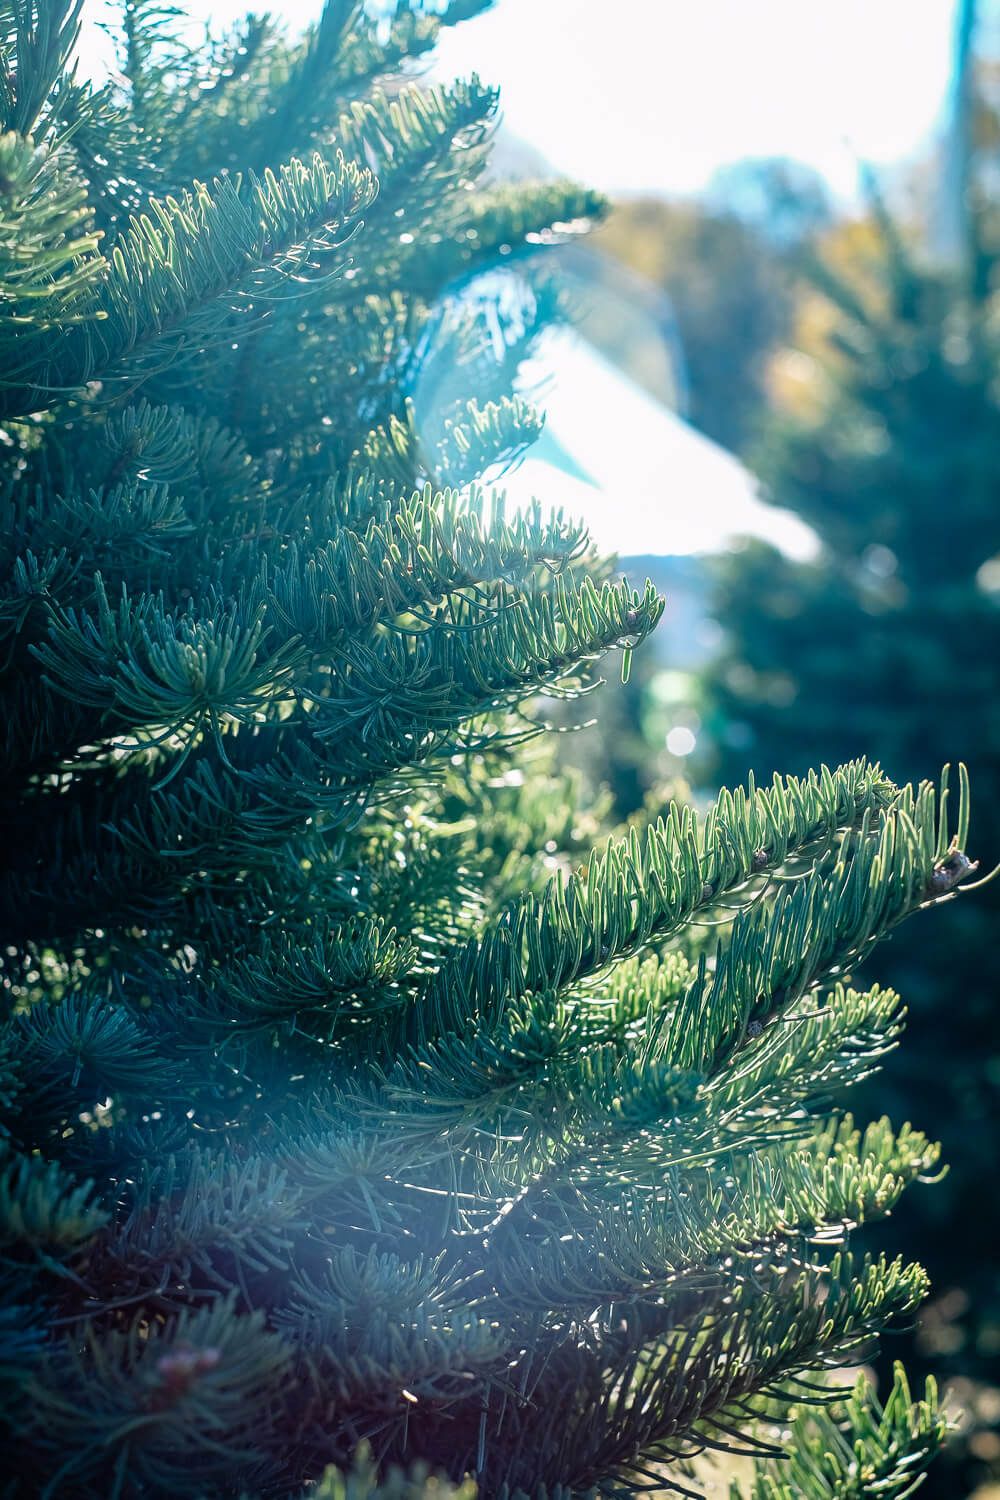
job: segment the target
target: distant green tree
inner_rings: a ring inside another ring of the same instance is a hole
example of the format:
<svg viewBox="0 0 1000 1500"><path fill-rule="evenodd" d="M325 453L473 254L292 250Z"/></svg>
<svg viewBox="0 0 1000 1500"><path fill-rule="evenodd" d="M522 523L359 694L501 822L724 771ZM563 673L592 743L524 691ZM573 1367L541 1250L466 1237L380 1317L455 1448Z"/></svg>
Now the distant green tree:
<svg viewBox="0 0 1000 1500"><path fill-rule="evenodd" d="M776 760L794 767L872 747L911 779L930 774L944 751L966 759L982 792L982 848L992 861L1000 856L1000 267L987 213L974 215L969 256L961 271L934 268L905 246L894 226L879 210L864 236L838 240L840 268L816 264L811 282L829 309L816 343L795 406L773 417L754 456L771 501L794 511L815 528L822 548L814 562L797 564L758 543L719 562L715 607L728 644L705 681L705 716L716 759L704 774L722 780L751 770L765 777ZM894 1220L895 1241L919 1240L938 1293L959 1289L938 1306L960 1316L942 1333L940 1317L927 1323L911 1352L944 1371L986 1375L995 1367L1000 1320L1000 1285L994 1248L1000 1240L1000 1206L982 1184L993 1175L1000 1118L1000 948L995 941L1000 889L996 883L976 902L951 907L934 926L919 921L872 960L872 975L901 988L912 1008L913 1046L893 1060L873 1091L879 1106L905 1118L932 1119L944 1142L950 1173L940 1194L915 1195Z"/></svg>

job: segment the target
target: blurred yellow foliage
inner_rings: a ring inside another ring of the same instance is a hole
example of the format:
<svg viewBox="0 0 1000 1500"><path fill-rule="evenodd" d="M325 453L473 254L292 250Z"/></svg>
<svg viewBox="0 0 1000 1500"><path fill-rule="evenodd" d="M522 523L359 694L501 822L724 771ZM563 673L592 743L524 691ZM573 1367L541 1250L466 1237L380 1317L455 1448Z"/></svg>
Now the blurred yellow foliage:
<svg viewBox="0 0 1000 1500"><path fill-rule="evenodd" d="M776 410L808 423L821 418L831 389L831 375L841 375L845 359L836 347L835 336L842 315L834 303L813 284L801 284L795 295L791 333L788 343L772 353L767 363L766 386L769 400ZM815 253L839 281L845 281L874 316L888 312L888 296L884 278L884 240L880 230L871 217L859 217L836 222L819 238Z"/></svg>

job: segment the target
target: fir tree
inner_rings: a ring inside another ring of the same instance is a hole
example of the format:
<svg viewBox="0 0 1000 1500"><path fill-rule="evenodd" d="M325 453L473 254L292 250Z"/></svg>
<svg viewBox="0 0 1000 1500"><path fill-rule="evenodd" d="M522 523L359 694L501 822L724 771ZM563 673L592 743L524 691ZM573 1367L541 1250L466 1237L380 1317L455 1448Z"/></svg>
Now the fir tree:
<svg viewBox="0 0 1000 1500"><path fill-rule="evenodd" d="M1000 773L1000 721L995 668L1000 654L1000 457L998 268L995 214L986 203L971 217L969 254L960 268L944 270L923 258L876 203L868 253L857 246L846 269L817 262L810 279L830 310L808 407L774 417L756 456L772 501L799 513L817 532L822 547L816 561L799 565L758 544L726 561L717 576L716 608L728 645L707 679L708 727L719 752L715 773L723 779L750 766L760 773L776 757L791 770L807 768L818 754L849 758L863 746L912 779L928 774L944 746L963 757L980 787L994 786ZM978 901L951 905L938 924L919 925L872 960L871 973L903 991L915 1014L910 1042L871 1092L881 1107L930 1123L942 1136L951 1171L941 1191L910 1198L895 1225L897 1243L919 1242L938 1290L959 1289L959 1326L939 1348L929 1332L922 1341L924 1360L940 1369L991 1378L995 1354L989 1331L1000 1313L1000 1289L989 1249L1000 1233L995 1201L981 1193L1000 1123L1000 1061L995 1018L1000 972L994 935L1000 889L995 882ZM1000 822L988 798L979 824L982 848L1000 848ZM973 1480L968 1474L953 1492L965 1494Z"/></svg>
<svg viewBox="0 0 1000 1500"><path fill-rule="evenodd" d="M585 537L561 516L512 517L474 481L531 440L538 418L505 388L544 306L522 307L499 342L497 309L453 307L435 344L433 306L458 276L599 205L567 185L490 189L480 179L497 96L478 81L418 89L406 74L444 25L479 7L459 0L440 17L405 3L376 21L350 0L332 0L305 39L290 44L259 19L226 41L192 52L175 15L134 0L124 8L123 86L84 85L70 69L79 5L15 0L3 14L0 258L5 552L2 575L5 860L3 909L2 1416L17 1458L13 1494L68 1497L349 1496L625 1494L655 1482L685 1488L688 1454L733 1446L758 1422L756 1496L901 1494L941 1441L934 1396L912 1405L901 1374L884 1410L861 1390L843 1408L795 1418L795 1465L782 1469L769 1435L799 1398L823 1400L822 1373L913 1312L926 1288L921 1267L847 1245L855 1226L884 1216L938 1152L916 1128L854 1124L833 1101L896 1041L901 1009L893 992L851 989L844 973L910 912L951 892L967 874L967 796L898 788L866 761L722 795L703 820L675 805L647 829L580 855L589 818L571 805L572 787L511 761L537 693L574 691L597 656L640 643L662 610L656 593L589 579ZM436 357L468 370L468 397L426 436L407 398L417 370Z"/></svg>

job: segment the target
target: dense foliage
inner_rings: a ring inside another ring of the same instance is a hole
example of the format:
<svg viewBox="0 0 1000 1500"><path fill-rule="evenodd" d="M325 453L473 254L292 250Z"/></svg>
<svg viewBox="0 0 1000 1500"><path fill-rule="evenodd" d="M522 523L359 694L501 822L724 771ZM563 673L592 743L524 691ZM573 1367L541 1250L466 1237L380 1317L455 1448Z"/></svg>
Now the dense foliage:
<svg viewBox="0 0 1000 1500"><path fill-rule="evenodd" d="M484 189L480 175L497 96L478 81L418 89L404 75L443 25L478 7L458 0L439 18L404 3L389 18L331 0L314 30L291 44L258 18L229 40L192 52L177 17L134 0L125 7L122 82L95 90L69 71L79 9L69 0L0 4L2 464L3 926L0 1416L17 1457L11 1494L61 1497L311 1495L613 1495L686 1480L685 1455L731 1445L759 1418L757 1497L902 1494L941 1441L933 1391L913 1405L901 1376L882 1410L862 1386L842 1409L783 1421L789 1402L823 1398L822 1373L913 1312L926 1290L923 1270L846 1243L937 1162L937 1148L911 1125L856 1127L835 1102L898 1038L897 995L850 987L849 969L909 913L952 892L969 872L967 784L900 790L867 761L722 794L704 818L672 805L649 828L580 855L589 828L569 785L511 757L538 691L569 691L599 654L639 643L660 617L657 593L585 578L586 539L562 517L514 516L472 481L529 442L538 418L506 387L543 308L440 301L458 277L539 232L590 216L595 200L566 185ZM417 370L436 358L468 370L468 397L419 431L407 396Z"/></svg>

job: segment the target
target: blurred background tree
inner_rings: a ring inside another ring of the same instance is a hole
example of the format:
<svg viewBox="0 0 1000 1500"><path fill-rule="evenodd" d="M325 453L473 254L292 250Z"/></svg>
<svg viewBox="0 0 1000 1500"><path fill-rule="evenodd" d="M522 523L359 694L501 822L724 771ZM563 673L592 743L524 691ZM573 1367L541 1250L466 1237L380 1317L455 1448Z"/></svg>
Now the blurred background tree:
<svg viewBox="0 0 1000 1500"><path fill-rule="evenodd" d="M946 143L938 196L904 229L873 194L869 217L828 232L798 305L791 351L772 362L772 404L751 457L771 500L806 518L821 540L816 560L798 564L759 542L718 561L714 602L726 644L705 678L703 710L711 753L701 764L706 780L767 771L775 756L794 770L817 752L838 758L862 744L915 780L933 773L949 744L968 762L980 792L984 851L1000 856L1000 824L995 795L1000 767L1000 710L995 687L1000 644L1000 246L998 238L996 114L986 87L953 126L963 152ZM894 1221L893 1241L917 1236L938 1296L900 1354L912 1364L950 1375L966 1405L966 1438L927 1484L926 1495L959 1496L1000 1473L995 1377L1000 1346L1000 1282L994 1250L1000 1235L998 1201L981 1186L992 1173L1000 1118L1000 1052L995 1021L1000 969L995 937L1000 887L994 884L972 905L946 913L932 934L920 924L878 956L877 978L900 989L911 1008L911 1048L890 1063L871 1094L893 1118L930 1118L951 1168L942 1193L916 1195Z"/></svg>

